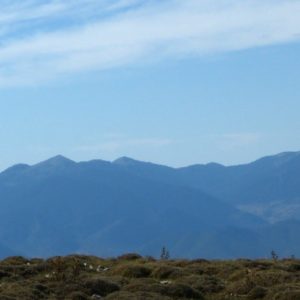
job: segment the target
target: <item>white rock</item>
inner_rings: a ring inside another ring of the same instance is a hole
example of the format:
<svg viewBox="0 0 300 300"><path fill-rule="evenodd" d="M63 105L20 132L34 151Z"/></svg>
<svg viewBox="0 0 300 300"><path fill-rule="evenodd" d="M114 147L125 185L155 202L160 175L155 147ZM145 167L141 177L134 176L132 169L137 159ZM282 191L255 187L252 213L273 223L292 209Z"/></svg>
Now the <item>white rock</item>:
<svg viewBox="0 0 300 300"><path fill-rule="evenodd" d="M162 281L160 281L160 284L165 285L171 284L173 282L166 280Z"/></svg>

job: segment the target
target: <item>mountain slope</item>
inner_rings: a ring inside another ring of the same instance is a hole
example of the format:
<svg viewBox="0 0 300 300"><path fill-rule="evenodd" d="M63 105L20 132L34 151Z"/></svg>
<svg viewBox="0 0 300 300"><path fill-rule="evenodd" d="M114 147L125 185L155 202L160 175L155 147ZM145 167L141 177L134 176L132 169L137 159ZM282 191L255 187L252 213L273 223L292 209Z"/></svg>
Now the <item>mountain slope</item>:
<svg viewBox="0 0 300 300"><path fill-rule="evenodd" d="M274 223L291 219L296 219L300 220L300 152L286 152L276 155L262 158L252 163L242 165L226 167L220 164L212 163L205 165L194 165L187 167L176 169L158 165L130 160L122 160L122 167L129 171L149 179L179 186L187 186L201 190L240 209L257 215L265 219L266 221Z"/></svg>
<svg viewBox="0 0 300 300"><path fill-rule="evenodd" d="M201 189L214 196L241 209L258 215L273 223L291 219L296 219L300 220L300 152L287 152L277 155L263 158L249 164L237 166L229 167L220 166L215 168L210 168L210 166L195 166L179 169L180 176L184 183L187 185Z"/></svg>
<svg viewBox="0 0 300 300"><path fill-rule="evenodd" d="M17 165L0 173L0 240L17 254L33 256L46 256L79 252L110 256L126 252L139 252L146 255L159 255L161 247L165 245L170 249L173 256L190 257L227 258L268 256L272 249L279 249L283 255L300 255L300 244L295 234L300 228L298 220L300 215L299 202L300 188L300 153L285 153L271 157L267 157L246 165L227 167L218 164L198 165L177 169L139 161L124 157L112 162L98 160L77 163L61 156L57 156L33 166Z"/></svg>
<svg viewBox="0 0 300 300"><path fill-rule="evenodd" d="M80 251L102 255L115 255L125 252L138 251L144 254L158 254L164 244L172 248L173 256L196 256L204 245L200 243L210 232L214 233L214 245L218 245L219 250L215 252L215 256L222 256L222 245L218 240L219 228L236 227L243 229L254 228L264 223L260 219L236 209L196 189L164 183L146 178L127 170L117 162L96 161L77 163L59 156L33 166L14 167L0 174L0 239L19 253L33 256L46 256ZM229 252L228 257L239 254Z"/></svg>

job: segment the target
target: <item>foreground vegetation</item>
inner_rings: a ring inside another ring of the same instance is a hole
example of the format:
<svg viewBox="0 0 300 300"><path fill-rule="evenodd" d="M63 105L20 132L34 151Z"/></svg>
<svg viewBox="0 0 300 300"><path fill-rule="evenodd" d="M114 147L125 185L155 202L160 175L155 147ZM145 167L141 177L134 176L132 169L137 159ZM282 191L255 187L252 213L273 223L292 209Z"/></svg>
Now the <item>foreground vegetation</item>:
<svg viewBox="0 0 300 300"><path fill-rule="evenodd" d="M45 260L39 259L27 259L20 257L10 257L0 262L0 300L23 299L65 299L74 300L97 299L143 300L158 299L164 300L177 299L221 299L256 299L293 300L300 299L300 261L295 259L275 260L247 260L225 261L187 260L156 260L150 257L145 258L134 254L128 254L118 258L106 259L90 256L83 256L75 255L64 257L56 257Z"/></svg>

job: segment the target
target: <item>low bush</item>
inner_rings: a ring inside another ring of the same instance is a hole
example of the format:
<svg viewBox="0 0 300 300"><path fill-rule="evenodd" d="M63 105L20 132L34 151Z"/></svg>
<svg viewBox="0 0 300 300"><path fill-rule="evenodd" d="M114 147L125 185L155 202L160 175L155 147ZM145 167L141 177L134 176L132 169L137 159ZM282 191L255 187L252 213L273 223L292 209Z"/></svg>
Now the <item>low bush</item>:
<svg viewBox="0 0 300 300"><path fill-rule="evenodd" d="M256 286L249 292L248 297L250 300L258 299L262 299L267 295L268 291L267 289L259 286Z"/></svg>
<svg viewBox="0 0 300 300"><path fill-rule="evenodd" d="M172 259L161 261L163 260L148 259L135 254L127 254L117 258L104 259L93 256L72 255L65 257L57 257L45 260L39 259L27 259L19 256L8 258L0 262L0 300L91 300L95 299L112 300L173 300L203 299L210 300L296 300L300 299L300 261L296 259L282 259L275 262L271 260L239 260L235 261L177 260Z"/></svg>
<svg viewBox="0 0 300 300"><path fill-rule="evenodd" d="M154 277L160 279L171 279L178 278L183 276L183 271L181 268L177 267L170 266L166 265L161 265L163 266L159 266L153 270L152 275Z"/></svg>
<svg viewBox="0 0 300 300"><path fill-rule="evenodd" d="M119 267L115 269L114 274L115 274L130 278L142 278L147 277L151 274L152 270L148 267L143 266L145 265L125 264L127 265L122 265Z"/></svg>
<svg viewBox="0 0 300 300"><path fill-rule="evenodd" d="M204 299L203 295L198 291L187 285L178 283L176 284L172 284L165 286L164 291L163 289L163 294L169 296L174 299L180 298L191 299L197 299L199 300Z"/></svg>
<svg viewBox="0 0 300 300"><path fill-rule="evenodd" d="M142 258L142 256L138 254L134 253L127 253L129 254L125 254L118 257L118 260L123 260L132 261L137 260Z"/></svg>
<svg viewBox="0 0 300 300"><path fill-rule="evenodd" d="M76 292L73 292L66 297L66 300L86 300L90 299L90 297L84 293L79 291L74 291Z"/></svg>
<svg viewBox="0 0 300 300"><path fill-rule="evenodd" d="M94 294L98 294L101 296L105 296L116 291L118 291L120 290L120 286L117 284L105 278L93 278L86 280L83 284L83 286L88 290L90 295Z"/></svg>
<svg viewBox="0 0 300 300"><path fill-rule="evenodd" d="M291 291L282 291L275 293L271 293L269 297L265 298L267 300L299 300L300 298L300 290L295 290Z"/></svg>
<svg viewBox="0 0 300 300"><path fill-rule="evenodd" d="M123 292L118 292L111 294L104 299L109 300L171 300L173 299L166 296L163 296L158 294L141 291L137 292L127 292L121 291Z"/></svg>
<svg viewBox="0 0 300 300"><path fill-rule="evenodd" d="M189 285L195 289L205 294L212 294L217 293L223 290L225 286L225 285L222 280L214 276L210 275L190 275L190 276L180 279L180 282L184 283Z"/></svg>
<svg viewBox="0 0 300 300"><path fill-rule="evenodd" d="M135 280L124 287L124 290L128 292L146 292L159 294L163 294L165 289L165 287L161 284L153 279L137 279L139 280Z"/></svg>
<svg viewBox="0 0 300 300"><path fill-rule="evenodd" d="M2 259L2 264L5 265L15 266L20 265L24 265L28 263L29 261L29 260L21 256L11 256L13 257L9 257L3 260Z"/></svg>
<svg viewBox="0 0 300 300"><path fill-rule="evenodd" d="M254 282L250 280L246 277L247 278L242 278L241 280L230 283L227 289L230 293L238 295L248 295L251 290L256 286Z"/></svg>

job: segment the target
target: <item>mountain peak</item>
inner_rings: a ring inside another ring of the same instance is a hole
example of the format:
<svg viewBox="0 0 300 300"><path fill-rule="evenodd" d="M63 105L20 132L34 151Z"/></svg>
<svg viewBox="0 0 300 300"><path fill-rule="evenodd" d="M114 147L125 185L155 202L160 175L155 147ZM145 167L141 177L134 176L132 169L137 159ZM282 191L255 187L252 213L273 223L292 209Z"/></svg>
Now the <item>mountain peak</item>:
<svg viewBox="0 0 300 300"><path fill-rule="evenodd" d="M125 156L121 157L113 161L114 164L123 165L132 165L137 163L140 162L136 160Z"/></svg>
<svg viewBox="0 0 300 300"><path fill-rule="evenodd" d="M289 151L291 152L282 152L278 154L264 157L257 160L250 164L254 165L261 164L265 164L266 162L275 166L277 166L277 167L290 162L294 160L294 159L298 159L300 156L300 151L296 152L297 151L293 152Z"/></svg>
<svg viewBox="0 0 300 300"><path fill-rule="evenodd" d="M8 168L1 173L2 174L10 175L13 174L17 174L26 170L30 168L30 166L26 164L15 164L17 165L13 165L13 166Z"/></svg>
<svg viewBox="0 0 300 300"><path fill-rule="evenodd" d="M214 162L210 162L210 163L205 164L205 166L213 168L224 168L224 165L223 165L219 163Z"/></svg>
<svg viewBox="0 0 300 300"><path fill-rule="evenodd" d="M61 155L57 155L51 158L41 162L36 165L36 166L40 166L43 165L43 166L47 165L53 167L63 166L70 165L75 163L74 161L67 158Z"/></svg>
<svg viewBox="0 0 300 300"><path fill-rule="evenodd" d="M288 158L293 158L297 156L300 156L300 151L295 151L297 152L282 152L276 155L274 155L274 158L285 158L290 157Z"/></svg>

